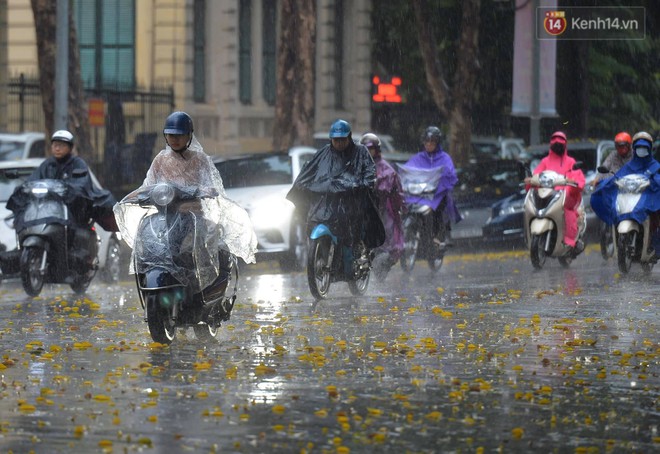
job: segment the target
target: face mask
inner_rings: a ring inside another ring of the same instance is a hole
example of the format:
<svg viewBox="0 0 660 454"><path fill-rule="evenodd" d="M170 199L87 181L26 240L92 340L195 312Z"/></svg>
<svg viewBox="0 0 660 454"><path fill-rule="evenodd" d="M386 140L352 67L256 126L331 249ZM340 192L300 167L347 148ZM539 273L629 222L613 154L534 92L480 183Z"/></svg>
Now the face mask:
<svg viewBox="0 0 660 454"><path fill-rule="evenodd" d="M563 155L565 150L565 148L564 144L557 142L556 142L551 145L550 149L554 152L559 155Z"/></svg>
<svg viewBox="0 0 660 454"><path fill-rule="evenodd" d="M640 158L644 158L648 156L649 156L649 149L645 147L638 147L636 148L635 149L635 154Z"/></svg>

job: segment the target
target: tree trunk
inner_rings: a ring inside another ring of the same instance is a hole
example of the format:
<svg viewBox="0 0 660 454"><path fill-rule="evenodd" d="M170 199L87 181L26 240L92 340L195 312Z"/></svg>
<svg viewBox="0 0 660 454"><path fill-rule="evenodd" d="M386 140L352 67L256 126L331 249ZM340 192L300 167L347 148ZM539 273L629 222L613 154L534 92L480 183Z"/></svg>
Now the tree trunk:
<svg viewBox="0 0 660 454"><path fill-rule="evenodd" d="M457 167L464 167L469 161L471 151L472 107L478 72L480 67L478 59L478 36L480 17L480 0L463 0L462 5L462 13L461 34L458 48L459 54L456 71L453 83L453 101L449 123L449 152Z"/></svg>
<svg viewBox="0 0 660 454"><path fill-rule="evenodd" d="M443 76L440 64L438 60L435 41L428 18L429 16L426 11L428 7L426 0L412 0L412 4L417 24L417 37L424 64L426 79L435 103L440 113L442 120L446 121L449 115L450 94L448 85Z"/></svg>
<svg viewBox="0 0 660 454"><path fill-rule="evenodd" d="M273 142L274 150L285 150L293 146L313 142L314 113L315 48L316 32L316 2L305 0L281 0L280 5L280 32L277 59L277 80Z"/></svg>
<svg viewBox="0 0 660 454"><path fill-rule="evenodd" d="M38 52L39 75L46 129L48 137L52 134L54 125L54 103L56 56L56 2L52 0L31 0L35 24ZM94 152L90 139L90 129L86 106L86 99L81 78L79 51L73 17L73 12L69 8L69 62L68 121L68 128L74 135L78 154L89 162L94 159Z"/></svg>

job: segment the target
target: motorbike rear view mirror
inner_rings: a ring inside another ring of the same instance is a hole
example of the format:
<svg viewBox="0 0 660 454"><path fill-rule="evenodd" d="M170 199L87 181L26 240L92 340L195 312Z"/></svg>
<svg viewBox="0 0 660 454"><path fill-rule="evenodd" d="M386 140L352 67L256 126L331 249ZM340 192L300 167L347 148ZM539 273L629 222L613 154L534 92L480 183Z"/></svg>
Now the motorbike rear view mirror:
<svg viewBox="0 0 660 454"><path fill-rule="evenodd" d="M582 162L584 161L576 161L572 168L572 170L577 170L583 168L584 163Z"/></svg>
<svg viewBox="0 0 660 454"><path fill-rule="evenodd" d="M85 169L74 169L72 173L72 177L76 178L80 178L84 177L88 175L88 171Z"/></svg>
<svg viewBox="0 0 660 454"><path fill-rule="evenodd" d="M8 179L16 179L20 177L19 171L16 169L9 169L4 172L5 177Z"/></svg>
<svg viewBox="0 0 660 454"><path fill-rule="evenodd" d="M603 173L604 174L609 173L609 169L607 167L603 166L599 166L597 169L598 174L599 173Z"/></svg>

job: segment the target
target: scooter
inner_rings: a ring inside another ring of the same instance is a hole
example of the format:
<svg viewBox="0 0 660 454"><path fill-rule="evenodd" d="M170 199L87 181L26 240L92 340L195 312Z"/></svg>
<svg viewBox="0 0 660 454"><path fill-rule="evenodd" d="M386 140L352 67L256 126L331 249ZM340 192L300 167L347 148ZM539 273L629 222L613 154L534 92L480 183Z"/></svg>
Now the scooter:
<svg viewBox="0 0 660 454"><path fill-rule="evenodd" d="M630 174L623 177L616 179L615 183L618 188L616 199L616 208L617 222L615 226L615 239L618 267L623 274L628 273L633 262L639 262L644 272L650 272L655 264L655 252L651 244L651 219L646 215L642 225L630 215L641 208L637 206L644 191L651 184L648 176L641 174Z"/></svg>
<svg viewBox="0 0 660 454"><path fill-rule="evenodd" d="M319 300L327 298L331 283L341 281L347 281L351 294L358 296L363 295L367 290L370 278L371 260L371 252L366 249L363 244L356 248L359 252L359 257L354 257L352 248L344 244L339 237L333 234L329 227L324 224L318 224L311 230L308 256L307 271L308 284L311 292L315 299Z"/></svg>
<svg viewBox="0 0 660 454"><path fill-rule="evenodd" d="M601 220L599 220L598 228L599 244L602 258L606 261L613 257L616 249L614 239L614 228ZM596 171L603 176L599 175L600 182L602 185L602 179L607 175L612 173L606 167L600 166Z"/></svg>
<svg viewBox="0 0 660 454"><path fill-rule="evenodd" d="M526 238L530 253L531 262L534 268L541 269L544 265L547 257L557 258L561 266L568 267L576 256L575 249L563 243L564 231L564 207L566 195L566 191L556 187L568 185L565 177L554 171L546 170L532 177L531 188L527 193L524 204L524 225ZM586 230L586 219L583 205L581 204L578 210L578 233L576 242L581 242Z"/></svg>
<svg viewBox="0 0 660 454"><path fill-rule="evenodd" d="M143 209L133 246L133 266L140 301L152 340L164 344L169 344L175 340L177 329L192 327L197 338L203 341L213 341L222 322L229 320L236 297L238 281L238 269L236 257L229 253L218 241L222 234L221 227L203 218L201 211L201 200L204 196L213 197L211 193L202 195L202 190L163 183L143 187L125 197L119 204L130 204ZM234 283L233 292L226 292L232 279Z"/></svg>
<svg viewBox="0 0 660 454"><path fill-rule="evenodd" d="M433 224L433 209L427 204L415 202L407 204L407 212L403 219L404 237L404 250L400 260L401 268L407 272L411 272L414 268L417 258L426 258L432 271L438 271L443 263L445 251L434 239ZM430 201L435 197L435 193L443 174L443 168L421 169L399 164L398 171L406 199L411 198L417 199L421 198Z"/></svg>
<svg viewBox="0 0 660 454"><path fill-rule="evenodd" d="M69 204L84 200L73 185L63 180L44 179L25 182L18 190L23 194L16 195L21 201L21 209L15 212L15 223L19 248L17 252L21 280L23 288L28 295L34 297L39 295L45 283L68 283L76 294L83 294L95 276L98 266L98 238L93 226L93 219L84 217L85 209L71 210ZM74 178L87 176L87 171L77 170L73 173ZM9 178L19 177L9 172L5 175Z"/></svg>

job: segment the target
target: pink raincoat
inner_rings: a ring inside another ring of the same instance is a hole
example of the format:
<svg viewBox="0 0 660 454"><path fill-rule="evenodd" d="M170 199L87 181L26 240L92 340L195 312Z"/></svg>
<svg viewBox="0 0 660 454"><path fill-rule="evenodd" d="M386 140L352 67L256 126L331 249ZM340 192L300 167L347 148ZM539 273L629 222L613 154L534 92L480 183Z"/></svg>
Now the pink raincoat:
<svg viewBox="0 0 660 454"><path fill-rule="evenodd" d="M384 243L379 249L385 252L389 253L391 260L396 261L400 258L404 247L404 241L403 228L401 214L404 204L402 188L400 180L398 175L391 165L379 156L375 156L374 160L376 167L377 180L375 189L378 202L380 216L385 228L386 235L386 239Z"/></svg>

